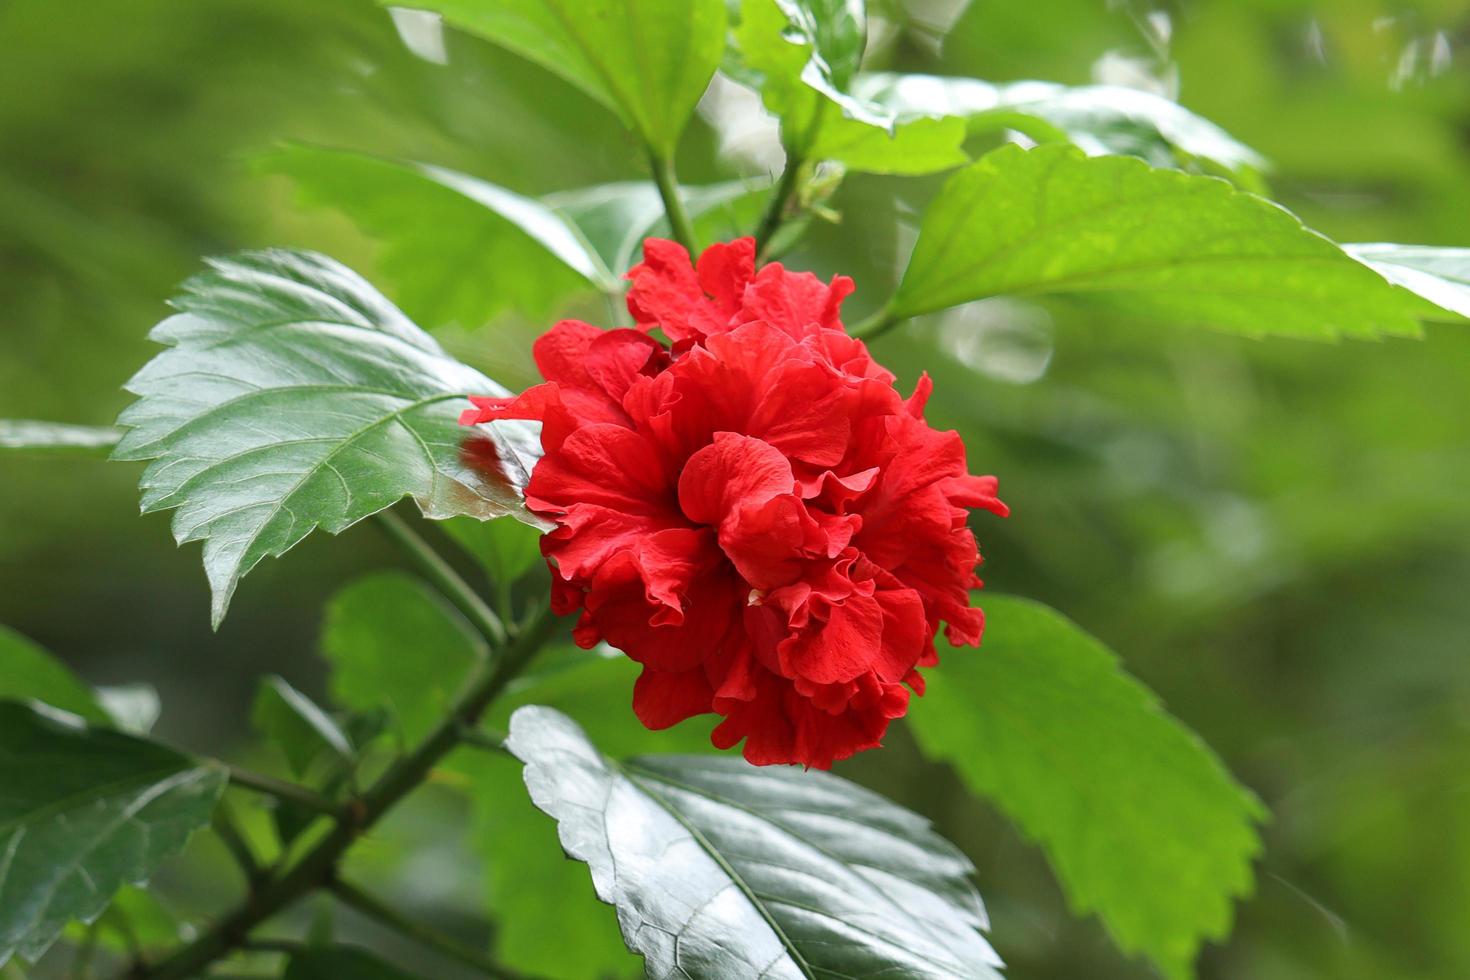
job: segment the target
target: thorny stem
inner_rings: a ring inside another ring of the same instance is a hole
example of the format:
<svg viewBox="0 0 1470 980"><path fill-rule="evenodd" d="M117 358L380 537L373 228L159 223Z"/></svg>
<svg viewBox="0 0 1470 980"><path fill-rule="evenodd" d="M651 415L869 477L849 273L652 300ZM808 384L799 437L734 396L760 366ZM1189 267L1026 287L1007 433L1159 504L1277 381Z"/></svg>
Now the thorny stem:
<svg viewBox="0 0 1470 980"><path fill-rule="evenodd" d="M306 894L332 884L340 858L398 802L420 785L439 761L461 743L461 732L476 723L486 709L533 657L555 628L555 616L546 608L534 613L509 642L491 642L498 655L477 665L456 702L435 728L408 754L399 758L367 791L350 801L337 815L334 826L311 850L292 865L278 865L264 882L236 908L198 938L154 965L138 964L130 975L137 980L183 980L201 973L214 962L249 943L251 931Z"/></svg>
<svg viewBox="0 0 1470 980"><path fill-rule="evenodd" d="M693 255L697 250L697 239L690 219L680 194L672 163L653 153L650 157L651 170L661 196L674 238Z"/></svg>
<svg viewBox="0 0 1470 980"><path fill-rule="evenodd" d="M381 925L443 955L489 976L506 980L519 980L521 975L504 967L478 951L432 928L408 918L384 902L350 883L337 879L330 883L329 889L341 902Z"/></svg>
<svg viewBox="0 0 1470 980"><path fill-rule="evenodd" d="M505 642L507 638L506 627L500 618L437 551L436 551L403 520L391 511L382 511L377 515L384 532L398 544L430 582L441 591L483 636L494 646Z"/></svg>

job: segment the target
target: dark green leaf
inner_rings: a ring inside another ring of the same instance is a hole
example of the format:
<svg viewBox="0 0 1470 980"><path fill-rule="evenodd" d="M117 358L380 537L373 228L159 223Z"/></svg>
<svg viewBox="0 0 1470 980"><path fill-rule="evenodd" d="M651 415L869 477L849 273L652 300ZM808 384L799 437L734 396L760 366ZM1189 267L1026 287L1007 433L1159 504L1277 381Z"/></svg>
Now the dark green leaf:
<svg viewBox="0 0 1470 980"><path fill-rule="evenodd" d="M619 113L625 123L660 157L671 158L679 136L719 64L724 48L727 18L724 0L410 0L410 6L439 12L449 22L507 48L561 76Z"/></svg>
<svg viewBox="0 0 1470 980"><path fill-rule="evenodd" d="M782 118L783 142L799 160L836 160L853 170L897 174L922 174L955 167L968 161L961 147L967 132L962 118L911 118L900 123L896 113L848 90L861 60L867 30L862 5L844 0L743 0L737 37L742 61L737 73L759 86L766 107Z"/></svg>
<svg viewBox="0 0 1470 980"><path fill-rule="evenodd" d="M550 312L570 294L589 287L616 291L621 285L576 228L546 204L468 175L421 163L385 160L365 154L288 143L259 160L261 169L291 177L298 186L302 203L341 209L369 235L383 243L382 271L398 288L397 296L407 310L431 327L452 323L475 328L502 310L516 310L536 318Z"/></svg>
<svg viewBox="0 0 1470 980"><path fill-rule="evenodd" d="M1255 336L1276 334L1318 338L1418 334L1418 317L1432 308L1410 293L1392 287L1280 207L1214 178L1156 169L1129 157L1088 157L1072 146L1044 145L1028 152L1014 145L1001 148L952 177L927 210L910 263L891 307L894 316L909 317L992 296L1065 295L1124 316L1218 329Z"/></svg>
<svg viewBox="0 0 1470 980"><path fill-rule="evenodd" d="M52 655L22 635L4 626L0 626L0 700L33 699L82 717L94 723L108 724L112 719L99 703L95 693Z"/></svg>
<svg viewBox="0 0 1470 980"><path fill-rule="evenodd" d="M413 975L404 972L364 950L343 946L304 949L291 955L282 980L414 980Z"/></svg>
<svg viewBox="0 0 1470 980"><path fill-rule="evenodd" d="M535 804L558 821L561 840L569 855L588 863L598 895L616 908L626 943L645 957L647 977L686 976L741 978L895 975L910 977L998 977L999 961L979 931L987 926L983 906L969 879L971 865L956 849L933 833L926 820L844 780L824 773L777 767L757 768L732 757L643 757L618 765L600 754L571 719L549 708L529 705L514 713L508 748L526 763L525 780Z"/></svg>
<svg viewBox="0 0 1470 980"><path fill-rule="evenodd" d="M128 429L114 457L151 461L141 481L144 512L175 508L174 533L178 542L204 540L204 563L213 591L213 622L220 623L239 579L264 557L281 555L318 525L333 534L409 495L428 517L468 514L484 518L524 512L516 484L525 477L521 454L539 453L530 428L500 429L502 474L496 478L460 459L466 430L457 424L468 393L505 394L505 389L452 358L361 278L334 261L311 253L269 250L212 261L210 270L190 280L173 303L181 311L155 327L151 338L169 347L134 376L127 388L141 397L118 420Z"/></svg>
<svg viewBox="0 0 1470 980"><path fill-rule="evenodd" d="M298 777L303 775L317 758L327 752L341 759L350 759L353 755L352 745L339 727L321 708L279 676L263 678L251 712L252 722L256 729L281 749L292 772Z"/></svg>
<svg viewBox="0 0 1470 980"><path fill-rule="evenodd" d="M1470 248L1454 248L1380 243L1344 244L1345 250L1393 283L1409 290L1440 307L1462 317L1470 317Z"/></svg>
<svg viewBox="0 0 1470 980"><path fill-rule="evenodd" d="M418 580L400 573L381 573L359 579L337 593L329 603L320 649L332 665L330 687L335 701L360 711L384 706L391 714L401 745L416 743L446 714L471 664L488 655L482 640L446 601Z"/></svg>
<svg viewBox="0 0 1470 980"><path fill-rule="evenodd" d="M123 434L117 428L85 426L41 421L0 419L0 451L16 451L39 455L105 455Z"/></svg>
<svg viewBox="0 0 1470 980"><path fill-rule="evenodd" d="M1071 87L1048 82L1025 81L999 85L971 78L889 73L868 73L856 79L854 92L904 119L923 116L959 116L968 119L970 132L1010 128L1021 129L1034 138L1069 140L1090 155L1122 154L1141 157L1154 166L1167 167L1177 164L1181 155L1210 160L1233 172L1263 169L1266 160L1219 127L1164 97L1138 89L1103 85Z"/></svg>
<svg viewBox="0 0 1470 980"><path fill-rule="evenodd" d="M970 788L992 801L1044 848L1076 913L1098 913L1124 951L1145 953L1170 978L1188 977L1201 942L1228 934L1234 898L1248 893L1252 883L1251 861L1261 848L1255 827L1265 810L1252 794L1240 786L1199 738L1162 710L1155 695L1123 671L1112 653L1058 613L1030 601L987 595L985 641L980 651L954 651L930 677L927 693L910 713L910 722L926 754L950 762Z"/></svg>
<svg viewBox="0 0 1470 980"><path fill-rule="evenodd" d="M15 702L0 702L0 964L16 953L31 961L43 954L70 920L95 920L121 885L144 883L164 859L180 851L193 832L207 824L227 778L221 767L201 764L170 749L107 729L88 727L74 716L43 712Z"/></svg>

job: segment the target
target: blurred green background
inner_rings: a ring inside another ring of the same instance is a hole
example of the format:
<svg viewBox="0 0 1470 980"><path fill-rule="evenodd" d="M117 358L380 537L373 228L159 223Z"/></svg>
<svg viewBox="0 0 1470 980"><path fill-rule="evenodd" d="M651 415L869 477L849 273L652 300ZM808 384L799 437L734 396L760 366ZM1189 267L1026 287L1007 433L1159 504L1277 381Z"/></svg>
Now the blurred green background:
<svg viewBox="0 0 1470 980"><path fill-rule="evenodd" d="M1066 309L994 301L911 324L877 343L906 386L924 369L937 379L930 420L965 434L974 471L998 473L1011 520L978 519L988 587L1047 600L1106 641L1272 808L1258 884L1229 942L1204 954L1205 978L1466 977L1470 966L1470 330L1431 326L1424 339L1334 345L1233 339L1102 320ZM0 0L0 416L109 424L128 399L120 384L153 353L144 338L170 292L208 254L274 244L320 248L374 276L375 246L342 217L296 208L287 180L253 175L250 160L284 138L443 163L532 195L645 175L636 149L607 112L557 78L485 43L453 33L413 54L388 12L364 0ZM1173 3L892 0L873 51L875 65L998 80L1126 78L1162 89L1268 156L1275 197L1336 240L1470 245L1470 17L1464 0L1203 0ZM49 647L94 683L150 682L164 697L159 733L185 746L236 756L249 738L248 703L258 675L274 671L319 692L325 667L314 654L323 600L355 573L397 561L370 529L310 539L286 560L264 563L243 586L222 631L213 635L196 545L176 551L163 516L137 517L136 467L84 460L5 459L0 477L0 620ZM969 801L948 769L923 763L900 725L888 749L838 768L928 814L975 859L994 922L993 940L1017 979L1148 977L1147 965L1117 955L1096 922L1073 920L1040 855L985 805ZM850 177L832 201L844 223L816 226L787 264L857 277L851 320L886 297L937 179ZM464 807L431 794L388 825L365 859L404 901L478 942L482 869L463 857ZM450 350L516 389L533 380L527 341L547 325L508 316L440 331ZM686 135L679 166L688 184L761 172L752 136L721 141L711 110ZM203 844L167 878L176 907L200 916L230 900L236 887L221 856ZM605 321L593 301L562 311ZM933 30L957 16L941 49Z"/></svg>

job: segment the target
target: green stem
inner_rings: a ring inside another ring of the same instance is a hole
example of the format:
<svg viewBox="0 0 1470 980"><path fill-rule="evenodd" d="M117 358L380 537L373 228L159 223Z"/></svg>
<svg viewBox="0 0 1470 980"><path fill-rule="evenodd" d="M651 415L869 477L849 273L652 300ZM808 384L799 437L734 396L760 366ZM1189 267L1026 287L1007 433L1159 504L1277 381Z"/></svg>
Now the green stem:
<svg viewBox="0 0 1470 980"><path fill-rule="evenodd" d="M653 175L663 202L674 238L693 255L697 250L697 238L679 190L672 163L654 154L650 156L650 163Z"/></svg>
<svg viewBox="0 0 1470 980"><path fill-rule="evenodd" d="M518 980L520 975L500 965L484 954L430 927L410 919L377 898L350 883L338 879L329 884L329 889L341 902L381 925L445 956L489 976L506 980Z"/></svg>
<svg viewBox="0 0 1470 980"><path fill-rule="evenodd" d="M901 322L902 318L894 316L890 310L890 303L884 306L848 330L851 336L868 341L874 340Z"/></svg>
<svg viewBox="0 0 1470 980"><path fill-rule="evenodd" d="M278 873L211 929L154 966L133 974L139 980L183 980L198 974L215 961L246 943L252 930L306 894L331 883L341 857L398 802L424 781L435 765L459 744L459 732L465 727L474 725L489 705L534 656L555 627L555 617L546 609L534 616L508 644L503 645L494 660L479 664L450 711L413 751L397 760L366 793L349 804L330 832L294 865Z"/></svg>
<svg viewBox="0 0 1470 980"><path fill-rule="evenodd" d="M472 626L494 645L504 643L507 638L507 631L501 619L465 581L452 566L404 521L391 511L382 511L377 516L383 529L415 563L421 573L444 594L470 622Z"/></svg>
<svg viewBox="0 0 1470 980"><path fill-rule="evenodd" d="M244 874L249 888L255 889L263 877L264 871L242 833L227 801L222 799L216 808L213 818L212 825L216 835Z"/></svg>
<svg viewBox="0 0 1470 980"><path fill-rule="evenodd" d="M315 812L335 817L341 813L341 807L329 799L307 788L270 776L231 766L228 774L231 785L270 796L280 801L295 803Z"/></svg>
<svg viewBox="0 0 1470 980"><path fill-rule="evenodd" d="M771 242L784 220L786 210L792 197L795 193L798 174L803 162L794 152L788 149L786 164L755 233L760 259L765 259Z"/></svg>

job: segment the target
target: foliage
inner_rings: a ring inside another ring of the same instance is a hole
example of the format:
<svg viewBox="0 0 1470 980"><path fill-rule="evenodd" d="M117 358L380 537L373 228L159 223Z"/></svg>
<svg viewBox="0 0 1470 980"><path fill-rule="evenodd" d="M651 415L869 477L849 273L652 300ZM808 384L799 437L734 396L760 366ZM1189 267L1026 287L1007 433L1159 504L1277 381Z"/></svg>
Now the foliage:
<svg viewBox="0 0 1470 980"><path fill-rule="evenodd" d="M1365 85L1368 41L1341 47L1335 85L1274 71L1277 41L1299 26L1268 4L1202 4L1178 39L1190 109L1173 99L1156 20L1075 2L1036 12L976 5L939 27L900 0L637 0L416 0L417 14L336 0L311 10L213 0L242 37L289 37L265 74L293 81L243 112L234 94L259 66L197 57L194 44L243 45L164 5L100 4L89 29L109 44L55 51L36 0L0 9L0 78L72 70L83 85L0 106L0 132L19 153L0 170L0 248L18 271L16 362L0 362L6 412L109 418L118 365L144 359L132 326L198 248L270 237L326 239L392 289L392 300L342 263L302 249L236 252L186 282L115 427L0 421L0 454L48 506L5 532L21 541L66 526L65 573L17 583L8 613L60 609L35 636L115 635L121 657L175 600L144 537L108 548L86 537L121 497L89 454L143 463L143 510L173 510L176 541L202 540L217 629L243 576L322 528L335 535L411 496L440 530L392 532L414 569L337 581L377 552L364 534L252 578L258 609L213 649L170 648L189 683L164 684L164 729L210 745L185 720L247 714L208 691L238 643L256 737L236 757L289 772L292 782L180 753L148 735L161 703L150 687L94 689L20 633L0 629L0 958L38 959L64 931L67 954L147 977L188 976L221 959L277 956L242 944L265 919L332 885L342 861L364 861L424 923L393 926L474 966L480 955L423 934L444 908L489 924L497 963L547 976L995 975L1001 964L971 874L979 862L1008 976L1117 974L1084 926L1063 924L1013 832L1037 844L1069 906L1170 978L1194 976L1202 944L1229 937L1235 902L1252 894L1265 809L1181 718L1196 724L1280 815L1244 942L1205 957L1207 975L1454 975L1465 970L1464 877L1433 847L1462 845L1463 812L1434 792L1463 761L1450 668L1426 655L1456 630L1464 485L1462 340L1422 324L1470 317L1466 249L1329 239L1462 239L1467 164L1454 79L1401 82L1396 102ZM527 380L526 326L569 311L620 326L623 280L645 236L675 237L694 247L752 232L792 266L857 272L869 318L855 327L906 380L927 369L940 381L930 413L962 429L977 467L1001 472L1018 516L985 547L1002 581L1056 601L1118 644L1174 711L1092 638L1041 604L980 593L990 621L981 651L948 652L910 712L921 760L905 786L906 739L837 776L753 767L711 753L707 723L646 732L626 708L635 670L614 651L573 651L543 608L546 572L520 494L539 452L533 427L498 423L471 466L456 419L466 394L503 394ZM722 158L712 133L722 87L766 108L787 162L773 174ZM167 861L209 825L215 832L172 865L219 894L221 851L241 866L247 897L198 929L167 912ZM108 80L191 87L152 146L112 137ZM219 182L224 142L313 203L348 215L360 236ZM287 977L408 975L320 930L278 964ZM1118 32L1153 44L1149 91L1120 85L1113 54L1085 82L1076 52ZM415 847L389 845L438 794L469 810L475 869L436 821ZM38 137L43 113L107 134L124 158ZM1318 888L1351 907L1362 934L1346 949L1320 937ZM74 372L34 339L61 322L96 327ZM1373 347L1236 346L1235 336L1390 340ZM90 567L133 603L81 618ZM1401 902L1379 883L1408 865L1425 870L1424 896ZM1388 716L1355 733L1326 701L1339 694ZM114 208L165 209L176 225L97 223ZM323 591L330 590L316 664L297 656ZM1357 1L1316 29L1334 37L1372 4ZM1360 577L1368 562L1404 577L1388 587ZM34 194L11 168L57 183Z"/></svg>

